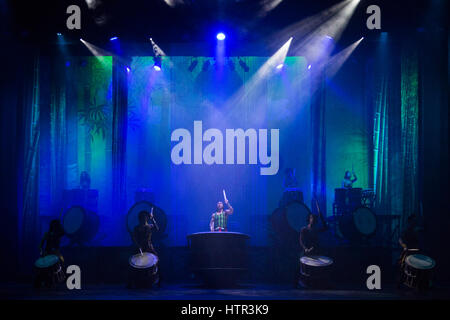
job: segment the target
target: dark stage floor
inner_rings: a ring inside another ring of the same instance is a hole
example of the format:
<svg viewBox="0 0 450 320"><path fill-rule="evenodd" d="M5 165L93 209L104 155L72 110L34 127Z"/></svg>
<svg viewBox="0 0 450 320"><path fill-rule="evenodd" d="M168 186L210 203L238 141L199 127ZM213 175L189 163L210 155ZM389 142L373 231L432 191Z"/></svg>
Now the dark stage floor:
<svg viewBox="0 0 450 320"><path fill-rule="evenodd" d="M415 300L419 299L432 300L450 299L450 288L435 288L427 293L421 294L407 290L399 290L393 287L375 291L348 288L344 290L326 290L294 289L288 286L265 285L261 284L255 285L247 285L231 289L211 289L190 284L166 285L159 289L131 290L119 285L88 285L79 290L56 289L42 289L38 292L28 285L7 284L0 287L0 299L23 300Z"/></svg>

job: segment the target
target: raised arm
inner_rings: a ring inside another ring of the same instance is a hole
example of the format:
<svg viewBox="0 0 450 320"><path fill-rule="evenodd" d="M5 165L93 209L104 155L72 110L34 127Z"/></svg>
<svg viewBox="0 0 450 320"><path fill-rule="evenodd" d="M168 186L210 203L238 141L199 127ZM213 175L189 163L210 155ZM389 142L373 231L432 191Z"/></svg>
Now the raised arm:
<svg viewBox="0 0 450 320"><path fill-rule="evenodd" d="M226 203L228 207L228 208L229 209L225 210L226 214L230 214L229 215L233 214L234 210L230 203L229 202L228 200Z"/></svg>
<svg viewBox="0 0 450 320"><path fill-rule="evenodd" d="M155 219L153 214L151 212L150 216L150 220L152 221L153 228L157 229L155 230L158 231L159 231L159 227ZM152 211L153 213L153 208Z"/></svg>

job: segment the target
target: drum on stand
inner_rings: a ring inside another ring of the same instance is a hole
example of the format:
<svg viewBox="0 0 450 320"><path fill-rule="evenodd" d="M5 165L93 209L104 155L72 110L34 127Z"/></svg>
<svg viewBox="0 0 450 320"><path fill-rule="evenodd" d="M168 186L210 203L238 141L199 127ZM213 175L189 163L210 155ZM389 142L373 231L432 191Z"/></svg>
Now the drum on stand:
<svg viewBox="0 0 450 320"><path fill-rule="evenodd" d="M80 206L71 206L65 213L62 223L64 230L66 234L72 241L80 244L89 242L94 238L98 231L100 222L99 216L95 213L93 211L87 210Z"/></svg>
<svg viewBox="0 0 450 320"><path fill-rule="evenodd" d="M330 283L331 271L333 264L333 259L325 256L319 256L316 255L312 256L304 256L300 258L300 278L304 283L306 285L310 287L327 287Z"/></svg>
<svg viewBox="0 0 450 320"><path fill-rule="evenodd" d="M34 265L36 270L35 287L40 287L43 281L48 288L55 284L63 282L65 279L65 274L62 267L62 264L58 256L54 255L48 255L38 258Z"/></svg>
<svg viewBox="0 0 450 320"><path fill-rule="evenodd" d="M435 261L431 258L427 256L420 254L411 254L406 257L404 261L403 268L403 283L407 286L414 289L420 290L424 290L428 289L431 285L432 275L433 268L435 267Z"/></svg>
<svg viewBox="0 0 450 320"><path fill-rule="evenodd" d="M339 231L342 233L343 237L353 242L357 242L362 240L366 240L375 234L377 226L377 221L376 216L370 208L364 207L359 207L350 214L345 214L340 217L339 222Z"/></svg>
<svg viewBox="0 0 450 320"><path fill-rule="evenodd" d="M150 287L158 281L158 269L157 265L158 261L158 257L151 253L147 252L143 252L132 256L129 259L129 267L130 277L129 281L131 287L146 288Z"/></svg>
<svg viewBox="0 0 450 320"><path fill-rule="evenodd" d="M279 204L280 208L282 208L294 201L302 202L303 204L303 193L300 189L296 188L286 188L283 193L282 199L281 199Z"/></svg>

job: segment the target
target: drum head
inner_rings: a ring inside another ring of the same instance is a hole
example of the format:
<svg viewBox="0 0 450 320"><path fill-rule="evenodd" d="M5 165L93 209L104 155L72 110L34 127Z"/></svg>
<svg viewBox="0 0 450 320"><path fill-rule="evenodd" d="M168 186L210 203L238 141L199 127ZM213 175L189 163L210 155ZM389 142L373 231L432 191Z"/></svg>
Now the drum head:
<svg viewBox="0 0 450 320"><path fill-rule="evenodd" d="M301 263L302 263L309 266L318 267L324 267L333 264L333 259L330 258L325 256L304 256L300 258Z"/></svg>
<svg viewBox="0 0 450 320"><path fill-rule="evenodd" d="M155 232L155 235L162 234L166 227L167 222L167 218L163 210L149 202L145 201L139 201L132 206L128 212L127 217L127 229L131 234L134 229L139 223L138 214L142 211L146 211L150 213L152 206L154 209L153 214L159 228L159 232Z"/></svg>
<svg viewBox="0 0 450 320"><path fill-rule="evenodd" d="M376 227L377 223L375 214L368 208L366 207L361 207L356 209L353 213L353 221L356 228L360 233L367 236L372 234L376 231Z"/></svg>
<svg viewBox="0 0 450 320"><path fill-rule="evenodd" d="M83 207L78 206L74 206L70 208L66 211L66 212L63 219L63 227L66 234L70 236L71 235L75 234L81 227L85 218L85 211Z"/></svg>
<svg viewBox="0 0 450 320"><path fill-rule="evenodd" d="M149 268L155 265L158 261L158 260L157 256L151 253L145 252L141 255L140 253L132 256L130 257L129 262L132 267L140 269L144 269Z"/></svg>
<svg viewBox="0 0 450 320"><path fill-rule="evenodd" d="M52 266L58 262L59 260L59 258L55 255L48 255L43 257L42 257L37 260L36 259L35 265L36 267L41 268L46 268Z"/></svg>
<svg viewBox="0 0 450 320"><path fill-rule="evenodd" d="M289 204L285 207L285 215L288 223L291 228L300 233L301 228L307 225L307 220L308 216L311 212L308 207L304 204L298 201L294 201Z"/></svg>
<svg viewBox="0 0 450 320"><path fill-rule="evenodd" d="M405 262L410 266L416 269L422 269L420 270L430 269L434 268L435 264L435 261L431 258L427 256L420 254L414 254L406 257Z"/></svg>

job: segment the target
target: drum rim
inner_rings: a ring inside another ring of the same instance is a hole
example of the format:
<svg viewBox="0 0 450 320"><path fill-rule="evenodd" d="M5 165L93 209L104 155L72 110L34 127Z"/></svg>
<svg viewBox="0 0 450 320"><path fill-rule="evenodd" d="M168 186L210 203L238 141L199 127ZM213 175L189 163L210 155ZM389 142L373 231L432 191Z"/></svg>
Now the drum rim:
<svg viewBox="0 0 450 320"><path fill-rule="evenodd" d="M417 270L430 270L434 268L436 264L435 260L430 257L423 254L417 253L413 254L408 255L405 259L405 262L408 266ZM430 267L422 268L420 268L411 264L408 260L414 256L423 256L428 258L431 260L432 264Z"/></svg>
<svg viewBox="0 0 450 320"><path fill-rule="evenodd" d="M331 265L334 264L334 259L331 258L331 257L320 255L314 255L312 256L302 256L300 259L300 261L301 263L311 267L326 267ZM303 258L321 258L321 257L329 259L329 260L327 264L319 265L310 265L302 261Z"/></svg>
<svg viewBox="0 0 450 320"><path fill-rule="evenodd" d="M375 219L375 227L373 231L371 233L367 234L363 233L358 230L359 233L363 236L369 237L375 234L377 230L377 223L378 223L376 214L370 208L366 206L358 206L351 212L352 218L352 220L356 228L355 218L354 213L359 209L363 209L361 208L367 209L370 211Z"/></svg>
<svg viewBox="0 0 450 320"><path fill-rule="evenodd" d="M159 260L157 255L154 254L149 252L145 252L142 254L148 254L154 256L154 257L156 261L153 265L149 266L139 266L132 264L131 260L132 260L133 257L140 255L140 253L135 254L130 256L129 261L129 265L134 268L139 269L147 269L151 268L157 264Z"/></svg>
<svg viewBox="0 0 450 320"><path fill-rule="evenodd" d="M36 267L42 269L48 268L53 266L58 263L59 259L60 258L56 255L54 254L50 254L45 256L40 257L36 260L34 264L35 266ZM52 256L56 257L56 259L54 263L50 265L44 267L42 266L38 266L37 263L39 260L44 259L47 257L49 257Z"/></svg>
<svg viewBox="0 0 450 320"><path fill-rule="evenodd" d="M287 210L288 206L294 203L297 203L305 207L307 210L308 215L312 214L312 212L308 206L305 203L298 200L295 200L291 201L282 208L279 208L282 210L282 214L286 220L288 227L292 230L298 233L301 229L298 231L290 225L287 215ZM305 226L307 222L305 220ZM302 227L303 229L303 226Z"/></svg>
<svg viewBox="0 0 450 320"><path fill-rule="evenodd" d="M128 219L132 210L138 205L142 203L148 204L151 207L155 207L155 209L159 210L165 214L163 215L166 215L164 210L161 208L150 202L146 200L140 200L142 201L135 202L130 208L127 213L126 218L126 225L127 229L130 234L133 233L133 229L130 229L130 227L128 224ZM163 233L164 231L165 230L160 230L160 231L155 232L155 234L160 232ZM166 227L165 225L164 229L167 227L167 216L166 218L166 223L165 221ZM158 225L161 227L159 224Z"/></svg>
<svg viewBox="0 0 450 320"><path fill-rule="evenodd" d="M83 223L80 224L80 228L78 228L75 232L69 233L65 230L64 226L64 222L67 215L68 211L74 208L80 208L82 212L83 216L83 221L86 217L86 210L83 206L77 205L73 205L75 206L70 206L65 212L62 218L62 226L64 230L64 231L68 236L72 236L76 234L80 230Z"/></svg>

